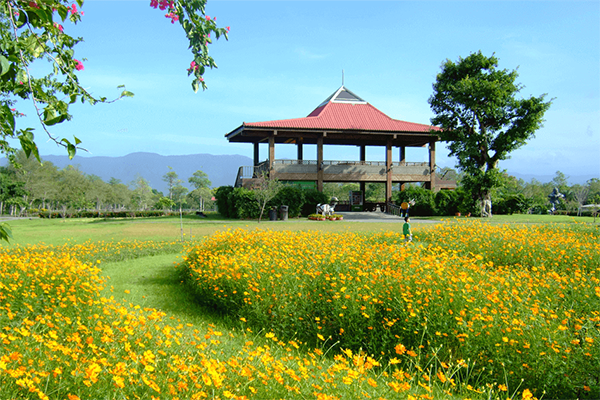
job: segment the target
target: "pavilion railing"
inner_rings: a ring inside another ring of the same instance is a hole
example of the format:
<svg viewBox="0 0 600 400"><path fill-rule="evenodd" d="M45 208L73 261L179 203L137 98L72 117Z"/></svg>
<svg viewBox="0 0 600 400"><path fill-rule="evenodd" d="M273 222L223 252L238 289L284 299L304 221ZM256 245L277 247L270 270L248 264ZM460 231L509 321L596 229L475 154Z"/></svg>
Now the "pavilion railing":
<svg viewBox="0 0 600 400"><path fill-rule="evenodd" d="M321 163L324 165L357 165L380 166L385 166L388 164L384 161L354 161L332 160L325 160ZM280 165L316 165L318 161L314 160L297 160L281 159L277 159L272 163ZM392 162L392 166L427 166L430 164L427 162Z"/></svg>
<svg viewBox="0 0 600 400"><path fill-rule="evenodd" d="M386 213L389 214L397 216L400 216L402 210L400 206L390 203L388 203L386 209Z"/></svg>
<svg viewBox="0 0 600 400"><path fill-rule="evenodd" d="M265 161L256 166L242 166L239 168L235 183L235 187L241 187L244 179L251 179L256 178L260 176L264 173L269 173L269 165L268 161Z"/></svg>

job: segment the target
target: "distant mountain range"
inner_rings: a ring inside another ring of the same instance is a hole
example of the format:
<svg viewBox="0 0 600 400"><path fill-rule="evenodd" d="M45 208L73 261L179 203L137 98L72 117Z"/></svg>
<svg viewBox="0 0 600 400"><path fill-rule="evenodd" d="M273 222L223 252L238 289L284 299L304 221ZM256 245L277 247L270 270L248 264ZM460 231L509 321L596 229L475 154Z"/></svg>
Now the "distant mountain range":
<svg viewBox="0 0 600 400"><path fill-rule="evenodd" d="M111 178L115 178L127 185L133 181L139 175L148 181L151 187L165 193L167 192L167 185L162 178L169 170L169 165L177 173L179 178L183 181L182 185L189 188L188 178L198 170L205 171L214 188L229 185L233 186L240 166L253 166L253 159L240 155L221 155L199 154L172 156L164 156L153 153L138 152L119 157L111 157L99 156L85 157L75 156L73 160L69 160L68 156L57 156L53 155L41 156L42 160L51 162L61 169L69 165L78 166L82 172L100 177L103 181L108 182Z"/></svg>

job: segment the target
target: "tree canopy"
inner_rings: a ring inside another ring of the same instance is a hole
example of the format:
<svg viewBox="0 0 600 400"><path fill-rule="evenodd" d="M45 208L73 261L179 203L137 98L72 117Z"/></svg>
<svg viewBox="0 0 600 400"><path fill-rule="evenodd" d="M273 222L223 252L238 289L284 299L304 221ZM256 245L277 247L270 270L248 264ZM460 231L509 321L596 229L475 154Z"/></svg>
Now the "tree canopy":
<svg viewBox="0 0 600 400"><path fill-rule="evenodd" d="M51 133L49 127L70 120L72 116L69 111L69 106L78 101L94 105L100 102L111 102L105 97L94 97L80 83L76 73L85 68L82 56L75 56L75 46L84 39L71 37L63 24L80 22L84 14L81 10L84 0L3 0L0 4L0 152L6 154L13 163L15 151L9 140L18 140L22 148L28 156L32 154L39 159L39 155L32 127L19 127L18 118L25 115L18 110L20 100L31 101L44 131L50 139L66 149L70 157L74 156L82 141L76 137L70 139L57 137ZM208 47L213 38L227 37L229 28L217 28L216 19L205 15L206 0L150 0L150 6L166 12L166 16L172 23L179 22L185 33L192 55L187 74L192 77L192 89L207 88L203 75L207 68L216 68L215 60L208 55ZM117 98L134 96L121 85L121 93ZM50 68L32 68L39 63L49 63ZM33 71L50 71L45 75L34 75Z"/></svg>
<svg viewBox="0 0 600 400"><path fill-rule="evenodd" d="M0 4L0 152L7 156L11 163L16 164L16 149L12 143L17 141L28 157L33 154L41 162L33 127L21 126L17 120L25 114L18 110L23 101L30 101L33 105L41 126L48 138L66 149L70 158L74 157L82 142L79 138L61 138L50 131L52 126L68 121L72 118L69 107L78 101L91 104L112 102L124 97L132 97L133 93L127 91L123 85L119 86L121 92L115 100L93 96L80 84L77 73L85 68L82 56L75 56L75 46L84 39L70 36L65 23L77 24L85 14L81 9L85 0L2 0ZM228 37L229 27L217 28L216 18L205 15L206 0L150 0L150 7L160 10L171 23L179 22L188 40L192 59L186 73L192 77L192 87L194 91L207 88L203 75L207 69L217 67L213 58L208 55L208 47L214 38ZM0 239L8 239L6 225L0 225ZM34 75L34 71L47 71L46 75ZM33 68L41 63L42 68Z"/></svg>
<svg viewBox="0 0 600 400"><path fill-rule="evenodd" d="M480 201L490 200L490 190L499 184L500 174L498 162L508 158L509 153L524 145L542 125L544 113L549 109L551 102L545 100L546 95L521 99L516 97L523 87L515 82L518 76L517 70L498 69L498 59L493 55L487 58L480 51L454 62L448 59L444 62L433 86L434 92L428 101L435 116L430 122L443 129L435 132L444 141L448 143L450 155L457 157L459 169L465 173L464 184Z"/></svg>

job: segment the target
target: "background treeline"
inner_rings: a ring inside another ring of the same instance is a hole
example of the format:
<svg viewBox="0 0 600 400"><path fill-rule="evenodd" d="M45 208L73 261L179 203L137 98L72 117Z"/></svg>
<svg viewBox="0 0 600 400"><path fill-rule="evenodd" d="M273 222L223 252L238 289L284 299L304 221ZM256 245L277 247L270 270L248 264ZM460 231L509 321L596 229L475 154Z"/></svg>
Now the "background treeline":
<svg viewBox="0 0 600 400"><path fill-rule="evenodd" d="M60 169L50 162L39 163L19 152L17 158L20 168L9 166L0 168L0 214L15 216L36 215L53 218L88 217L132 217L165 215L173 211L209 211L217 208L223 217L231 218L254 219L260 215L260 204L252 190L222 186L213 190L207 175L201 171L196 171L187 181L192 190L184 186L176 171L169 167L162 178L168 189L163 193L151 187L148 181L139 175L132 182L124 183L112 177L107 183L97 176L83 173L76 167L70 166ZM600 204L600 179L594 178L583 184L569 185L567 176L559 171L550 182L542 183L534 179L527 182L504 173L502 185L492 191L493 214L533 213L546 214L550 208L548 196L555 187L565 196L557 206L557 213L575 215L590 212L581 206L588 204ZM415 198L416 203L411 209L411 215L430 216L434 215L477 214L477 202L467 189L461 185L461 176L451 169L446 168L438 173L448 179L457 179L458 189L433 192L418 185L407 184L404 191L400 191L398 185L394 186L393 199L396 204ZM289 217L306 216L315 212L315 204L328 202L332 197L336 197L342 202L348 200L350 191L360 190L357 183L325 183L323 194L313 190L303 190L293 186L282 185L275 196L268 202L266 209L277 208L287 204ZM366 184L365 200L372 203L385 201L385 185L380 183Z"/></svg>
<svg viewBox="0 0 600 400"><path fill-rule="evenodd" d="M555 187L565 196L558 205L555 213L573 215L590 214L590 210L581 207L587 204L600 204L600 179L596 178L590 180L584 185L569 185L567 176L559 171L550 182L542 183L534 179L527 182L504 173L502 186L492 190L493 214L530 214L547 214L551 207L548 196ZM453 170L446 168L443 172L446 179L456 179L458 183L457 190L443 190L435 192L426 189L419 185L406 184L404 191L400 191L396 184L392 196L396 204L413 199L417 202L411 209L411 215L431 216L464 215L478 215L478 200L468 189L461 185L461 176ZM338 198L341 202L348 201L350 191L359 191L359 183L325 183L323 194L313 190L302 190L293 186L284 186L267 205L267 209L276 208L286 204L289 208L289 217L306 216L314 212L317 203L328 203L332 197ZM230 186L221 186L214 191L219 213L228 218L257 219L261 212L253 190L242 188L234 188ZM365 202L380 203L385 201L385 187L383 183L370 183L365 186Z"/></svg>
<svg viewBox="0 0 600 400"><path fill-rule="evenodd" d="M21 151L17 155L18 169L13 166L0 167L0 215L22 216L38 214L42 217L56 218L85 217L132 217L164 215L174 210L212 210L214 206L211 183L203 171L197 171L187 180L192 190L183 186L183 182L174 170L166 171L163 180L167 183L168 193L164 194L151 187L148 181L141 176L137 176L135 180L126 184L112 177L107 183L97 176L83 173L76 167L70 166L60 169L50 162L39 163L35 158L28 159Z"/></svg>
<svg viewBox="0 0 600 400"><path fill-rule="evenodd" d="M600 204L600 179L596 178L588 180L584 185L579 184L569 185L567 176L558 171L550 182L542 183L533 178L529 183L504 173L502 175L502 184L497 188L493 189L491 194L494 214L547 214L551 206L548 196L556 187L564 196L556 206L555 214L574 215L590 214L591 210L582 206L590 204ZM465 186L461 185L461 175L456 175L458 186L456 190L442 190L434 193L419 186L409 186L405 190L394 195L397 204L410 199L415 199L416 203L411 209L411 214L427 216L436 215L454 215L458 213L465 214L479 215L479 204L476 197Z"/></svg>

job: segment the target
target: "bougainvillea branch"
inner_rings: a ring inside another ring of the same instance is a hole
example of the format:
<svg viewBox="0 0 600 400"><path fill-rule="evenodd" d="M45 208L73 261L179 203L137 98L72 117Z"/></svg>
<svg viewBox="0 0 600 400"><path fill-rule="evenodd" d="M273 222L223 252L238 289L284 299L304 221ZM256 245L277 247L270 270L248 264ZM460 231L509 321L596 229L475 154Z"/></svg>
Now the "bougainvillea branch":
<svg viewBox="0 0 600 400"><path fill-rule="evenodd" d="M213 58L208 55L208 45L212 43L211 33L218 39L222 36L228 39L229 27L223 28L217 27L216 18L205 15L206 0L150 0L150 7L166 12L165 17L171 19L171 23L179 22L183 29L190 44L190 48L193 58L188 69L188 75L193 75L192 88L196 93L201 86L204 91L207 87L203 77L207 68L218 68Z"/></svg>
<svg viewBox="0 0 600 400"><path fill-rule="evenodd" d="M53 135L48 127L70 120L69 106L78 101L91 104L114 102L124 97L132 97L133 94L120 85L121 93L115 100L109 100L105 97L94 97L80 85L77 73L84 70L83 57L75 58L74 46L83 39L73 37L66 33L65 22L78 23L84 14L80 9L84 0L5 0L0 3L0 149L13 163L16 150L8 141L18 139L22 148L28 156L32 154L39 159L39 154L31 126L23 128L17 126L17 118L24 115L17 108L17 102L22 99L31 101L44 131L51 141L65 148L70 158L74 157L81 141L76 137L70 140ZM193 76L192 86L195 92L201 87L207 89L203 76L207 68L216 68L216 63L208 54L208 45L212 43L211 34L218 38L227 35L229 28L217 28L216 19L205 16L205 1L195 0L151 0L150 6L164 11L172 23L179 22L183 28L190 45L193 60L187 74ZM51 72L42 77L32 76L31 67L36 61L49 63Z"/></svg>

